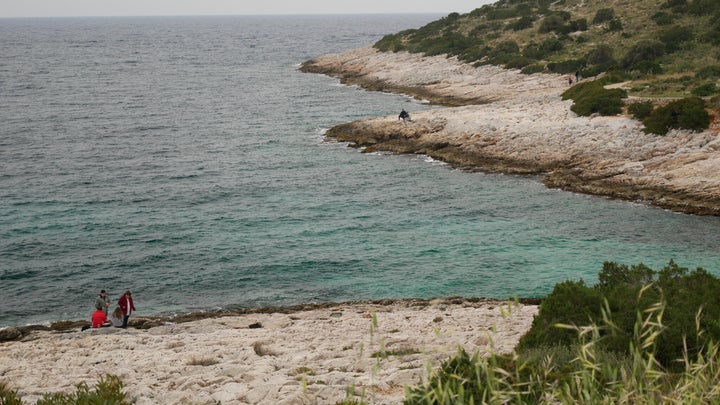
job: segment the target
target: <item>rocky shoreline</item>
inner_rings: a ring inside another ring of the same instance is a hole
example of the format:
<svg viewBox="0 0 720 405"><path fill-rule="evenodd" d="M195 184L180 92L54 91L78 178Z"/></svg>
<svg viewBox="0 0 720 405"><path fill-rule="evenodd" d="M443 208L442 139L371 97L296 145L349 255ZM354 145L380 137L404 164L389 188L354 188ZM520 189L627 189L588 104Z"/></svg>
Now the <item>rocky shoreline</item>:
<svg viewBox="0 0 720 405"><path fill-rule="evenodd" d="M569 109L573 102L561 100L560 94L569 87L565 76L539 74L527 75L493 66L474 67L444 56L427 57L406 53L381 53L368 46L340 54L325 55L304 63L299 70L338 77L342 82L372 90L401 93L449 107L412 113L412 122L405 124L398 121L396 114L337 125L326 132L326 136L359 147L368 152L377 151L424 154L462 169L519 174L542 174L548 187L639 202L680 212L702 215L720 215L720 171L715 170L720 164L720 127L716 119L708 131L697 133L675 130L664 136L645 134L641 123L626 116L606 117L579 117Z"/></svg>
<svg viewBox="0 0 720 405"><path fill-rule="evenodd" d="M73 391L79 382L94 386L100 377L109 374L118 376L124 384L128 401L139 405L163 403L224 404L335 404L346 398L363 399L368 403L383 404L402 403L405 386L418 384L430 371L462 348L470 353L510 353L530 326L539 306L529 303L483 299L445 298L429 300L416 299L336 303L191 314L169 318L132 318L129 328L35 330L16 341L0 342L0 378L27 403L33 403L49 392Z"/></svg>
<svg viewBox="0 0 720 405"><path fill-rule="evenodd" d="M424 299L417 298L399 299L391 299L303 304L284 306L263 307L194 312L165 316L134 316L129 319L129 328L144 330L168 324L179 324L209 319L258 314L291 314L299 312L335 308L356 305L367 305L384 306L399 305L419 308L428 307L440 301L452 304L466 304L493 303L502 302L495 299L455 297L444 297L446 298ZM34 332L49 332L60 333L75 332L90 326L90 322L86 320L74 320L72 321L60 321L54 322L49 325L31 325L0 328L0 342L15 341L32 338ZM539 306L543 298L518 298L517 302L524 305Z"/></svg>

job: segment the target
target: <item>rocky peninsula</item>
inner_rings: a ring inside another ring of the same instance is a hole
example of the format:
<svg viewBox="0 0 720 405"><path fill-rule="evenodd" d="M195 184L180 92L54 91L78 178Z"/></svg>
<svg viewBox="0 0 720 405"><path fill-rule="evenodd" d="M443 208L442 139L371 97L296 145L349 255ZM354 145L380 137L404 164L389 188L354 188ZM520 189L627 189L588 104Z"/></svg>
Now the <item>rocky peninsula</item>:
<svg viewBox="0 0 720 405"><path fill-rule="evenodd" d="M720 126L715 116L709 130L697 133L683 130L673 130L663 137L645 133L641 122L626 116L602 116L580 117L570 110L572 100L563 101L560 94L570 87L566 76L542 74L528 75L494 66L475 67L444 56L426 56L404 52L388 53L365 47L338 54L325 55L306 62L300 68L303 72L320 73L340 78L342 82L372 90L407 94L446 107L411 113L412 122L401 123L396 114L341 124L327 131L326 136L371 151L424 154L462 169L520 174L542 174L547 187L634 201L681 212L704 215L720 215L720 171Z"/></svg>

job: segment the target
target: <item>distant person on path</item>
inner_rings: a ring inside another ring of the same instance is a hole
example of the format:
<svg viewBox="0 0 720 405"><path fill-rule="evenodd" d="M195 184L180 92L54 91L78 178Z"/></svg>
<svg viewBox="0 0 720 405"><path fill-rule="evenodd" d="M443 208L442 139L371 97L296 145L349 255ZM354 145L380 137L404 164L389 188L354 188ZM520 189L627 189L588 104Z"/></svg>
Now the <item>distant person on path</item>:
<svg viewBox="0 0 720 405"><path fill-rule="evenodd" d="M575 82L577 83L579 82L579 78L580 74L579 71L576 71L575 74Z"/></svg>
<svg viewBox="0 0 720 405"><path fill-rule="evenodd" d="M107 316L110 301L108 296L107 295L105 289L101 290L99 295L96 299L95 304L95 309L102 310Z"/></svg>
<svg viewBox="0 0 720 405"><path fill-rule="evenodd" d="M105 313L102 309L97 309L91 316L92 328L98 328L108 326L110 326L110 322Z"/></svg>
<svg viewBox="0 0 720 405"><path fill-rule="evenodd" d="M116 327L122 327L123 325L124 315L122 310L120 307L116 307L116 308L110 316L110 320L113 326Z"/></svg>
<svg viewBox="0 0 720 405"><path fill-rule="evenodd" d="M136 309L134 305L130 291L126 291L119 299L118 304L122 311L123 315L123 321L121 327L123 328L127 328L128 321L132 311L135 311Z"/></svg>
<svg viewBox="0 0 720 405"><path fill-rule="evenodd" d="M398 118L400 120L404 123L405 123L408 121L410 121L410 116L408 112L403 109L402 110L399 115Z"/></svg>

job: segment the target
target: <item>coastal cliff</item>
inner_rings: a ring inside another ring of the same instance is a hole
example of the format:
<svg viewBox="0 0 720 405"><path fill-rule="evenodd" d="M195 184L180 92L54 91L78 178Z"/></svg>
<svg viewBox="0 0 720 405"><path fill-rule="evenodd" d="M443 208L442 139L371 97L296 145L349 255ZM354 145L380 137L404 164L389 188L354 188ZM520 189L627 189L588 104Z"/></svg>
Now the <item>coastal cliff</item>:
<svg viewBox="0 0 720 405"><path fill-rule="evenodd" d="M581 117L570 111L571 101L562 101L560 94L569 87L566 76L542 74L528 75L494 66L475 67L444 56L425 57L419 54L379 52L369 46L339 54L325 55L304 63L300 69L305 72L318 73L340 78L343 83L361 86L371 90L401 93L449 107L411 113L412 122L399 122L396 114L337 125L326 132L326 136L371 151L425 154L462 169L520 174L543 174L546 186L571 191L641 202L677 211L703 215L720 215L720 142L716 121L705 132L674 130L663 136L644 133L642 123L626 116L602 117Z"/></svg>

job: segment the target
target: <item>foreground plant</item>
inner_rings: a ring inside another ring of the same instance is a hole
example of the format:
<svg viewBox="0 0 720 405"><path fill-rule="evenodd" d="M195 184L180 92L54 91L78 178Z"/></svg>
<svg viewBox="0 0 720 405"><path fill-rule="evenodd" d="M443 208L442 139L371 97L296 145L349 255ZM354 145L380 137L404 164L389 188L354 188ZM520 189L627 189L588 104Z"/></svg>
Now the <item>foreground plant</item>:
<svg viewBox="0 0 720 405"><path fill-rule="evenodd" d="M683 366L671 369L664 367L654 355L658 338L667 330L662 320L666 307L661 301L642 311L638 311L629 349L626 354L607 352L600 343L608 336L622 332L612 319L609 305L606 300L602 307L603 321L601 325L579 326L559 323L556 327L576 331L578 341L570 348L560 346L530 349L509 355L492 355L487 358L480 358L477 353L471 356L463 350L447 362L425 383L413 388L407 388L404 404L442 405L532 403L561 404L591 403L596 404L690 404L720 403L720 360L718 345L711 340L691 356L686 349L683 357L676 360ZM640 295L649 290L649 285L641 289ZM568 361L569 348L573 351L572 359ZM700 328L699 313L696 324Z"/></svg>
<svg viewBox="0 0 720 405"><path fill-rule="evenodd" d="M36 405L130 405L130 402L125 400L125 394L122 392L123 384L117 376L107 375L99 379L94 390L90 390L86 383L81 383L76 386L76 391L71 393L63 393L45 394L42 399L37 402ZM23 405L24 403L18 396L16 391L12 390L4 383L0 383L0 405Z"/></svg>

